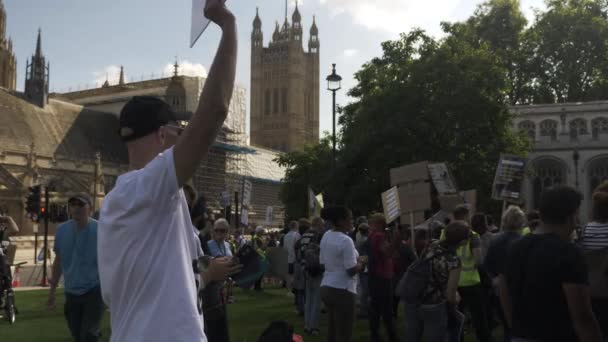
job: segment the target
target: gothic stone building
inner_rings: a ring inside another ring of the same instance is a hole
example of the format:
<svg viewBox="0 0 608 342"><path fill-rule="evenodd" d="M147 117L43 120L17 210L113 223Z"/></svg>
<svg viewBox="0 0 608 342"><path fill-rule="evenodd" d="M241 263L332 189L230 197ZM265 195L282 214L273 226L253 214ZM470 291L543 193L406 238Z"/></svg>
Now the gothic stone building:
<svg viewBox="0 0 608 342"><path fill-rule="evenodd" d="M6 29L7 17L3 2L0 0L0 88L5 88L9 90L15 90L16 86L16 59L13 50L13 44L11 38L6 38Z"/></svg>
<svg viewBox="0 0 608 342"><path fill-rule="evenodd" d="M251 42L251 144L285 152L293 151L302 148L305 144L318 143L319 136L319 31L313 18L308 45L308 51L304 51L302 44L303 34L301 15L296 4L291 26L286 17L282 27L277 23L271 40L268 47L264 47L262 23L257 12L253 24Z"/></svg>
<svg viewBox="0 0 608 342"><path fill-rule="evenodd" d="M590 218L592 193L594 188L604 180L608 179L608 101L599 101L595 102L514 106L511 110L516 114L515 128L526 133L533 143L533 149L529 156L529 171L524 187L526 210L538 208L540 194L546 188L557 185L569 185L578 189L584 196L583 204L581 210L581 219L584 223Z"/></svg>

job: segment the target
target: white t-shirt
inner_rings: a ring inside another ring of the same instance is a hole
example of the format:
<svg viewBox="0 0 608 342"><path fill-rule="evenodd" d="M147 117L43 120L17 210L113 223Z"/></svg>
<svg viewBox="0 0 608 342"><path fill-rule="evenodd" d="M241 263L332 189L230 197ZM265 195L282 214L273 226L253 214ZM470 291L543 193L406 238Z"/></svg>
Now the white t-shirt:
<svg viewBox="0 0 608 342"><path fill-rule="evenodd" d="M288 254L288 263L290 264L295 263L296 260L295 247L296 242L301 238L300 234L296 231L293 230L286 234L283 241L284 249L286 249Z"/></svg>
<svg viewBox="0 0 608 342"><path fill-rule="evenodd" d="M129 172L119 177L114 188L107 196L102 206L98 228L98 256L102 295L111 312L112 342L134 342L138 341L153 342L206 342L202 312L199 310L196 279L193 263L202 253L199 241L192 225L184 193L178 186L173 157L173 149L169 149L155 158L142 169Z"/></svg>
<svg viewBox="0 0 608 342"><path fill-rule="evenodd" d="M355 248L354 244L351 238L344 233L331 230L326 232L321 240L320 249L320 264L324 265L325 270L321 284L323 286L346 290L352 293L356 294L358 276L352 276L348 275L347 270L357 266L357 259L359 255Z"/></svg>

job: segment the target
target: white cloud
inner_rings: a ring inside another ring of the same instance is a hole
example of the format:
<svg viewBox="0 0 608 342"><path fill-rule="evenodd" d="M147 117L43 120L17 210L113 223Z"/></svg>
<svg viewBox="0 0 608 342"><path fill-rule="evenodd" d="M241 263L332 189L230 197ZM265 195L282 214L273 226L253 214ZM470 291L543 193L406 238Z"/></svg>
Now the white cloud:
<svg viewBox="0 0 608 342"><path fill-rule="evenodd" d="M373 1L365 0L318 0L322 4L328 7L332 16L345 13L351 16L356 24L363 26L369 29L394 34L405 32L415 27L419 27L434 35L442 35L439 22L461 20L473 14L475 7L484 0L377 0ZM543 7L542 0L522 0L522 8L527 16L533 14L529 7Z"/></svg>
<svg viewBox="0 0 608 342"><path fill-rule="evenodd" d="M344 56L347 57L352 57L358 54L358 50L356 49L348 49L344 50Z"/></svg>
<svg viewBox="0 0 608 342"><path fill-rule="evenodd" d="M202 64L198 63L192 63L186 60L178 62L179 66L179 75L184 76L191 76L206 77L208 73L206 68ZM174 63L167 63L163 69L162 74L166 77L173 74L174 70Z"/></svg>
<svg viewBox="0 0 608 342"><path fill-rule="evenodd" d="M106 67L103 71L97 71L93 73L95 85L98 87L100 86L107 80L109 81L110 85L114 85L118 84L120 75L120 66L112 65ZM125 73L125 81L128 79Z"/></svg>

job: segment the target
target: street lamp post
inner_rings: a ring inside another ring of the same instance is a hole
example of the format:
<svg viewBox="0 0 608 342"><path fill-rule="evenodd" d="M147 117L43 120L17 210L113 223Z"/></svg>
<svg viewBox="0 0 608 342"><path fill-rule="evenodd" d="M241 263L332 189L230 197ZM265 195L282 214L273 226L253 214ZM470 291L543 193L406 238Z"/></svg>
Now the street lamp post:
<svg viewBox="0 0 608 342"><path fill-rule="evenodd" d="M333 99L332 112L333 110L332 123L332 162L331 166L332 176L332 180L334 179L336 163L336 92L341 89L341 85L342 77L336 73L336 65L335 62L332 66L332 72L326 79L328 83L328 90L332 92Z"/></svg>

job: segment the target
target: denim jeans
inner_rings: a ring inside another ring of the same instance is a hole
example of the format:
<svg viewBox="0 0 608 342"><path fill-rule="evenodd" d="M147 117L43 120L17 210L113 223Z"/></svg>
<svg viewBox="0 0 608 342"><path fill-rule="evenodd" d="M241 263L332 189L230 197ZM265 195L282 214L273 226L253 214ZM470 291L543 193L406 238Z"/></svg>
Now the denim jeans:
<svg viewBox="0 0 608 342"><path fill-rule="evenodd" d="M321 310L321 301L320 288L322 277L312 277L308 276L306 280L305 299L305 309L304 313L305 327L307 329L319 329L319 325Z"/></svg>
<svg viewBox="0 0 608 342"><path fill-rule="evenodd" d="M67 293L65 295L66 299L64 307L64 314L71 334L75 342L97 342L101 336L100 326L105 308L99 289L95 289L82 295L74 295Z"/></svg>
<svg viewBox="0 0 608 342"><path fill-rule="evenodd" d="M419 305L405 303L406 335L405 341L410 342L418 342L423 341L423 335L426 342L443 342L447 341L448 329L448 320L447 307L445 303L429 305Z"/></svg>

